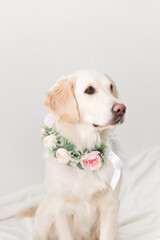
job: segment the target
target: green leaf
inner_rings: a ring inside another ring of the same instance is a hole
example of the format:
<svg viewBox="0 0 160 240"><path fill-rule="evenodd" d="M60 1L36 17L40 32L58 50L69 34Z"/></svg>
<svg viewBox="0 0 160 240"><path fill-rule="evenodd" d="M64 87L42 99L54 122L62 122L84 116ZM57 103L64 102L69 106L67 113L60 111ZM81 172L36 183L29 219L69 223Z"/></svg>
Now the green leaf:
<svg viewBox="0 0 160 240"><path fill-rule="evenodd" d="M41 127L47 131L51 130L46 126L48 125L42 125L43 126Z"/></svg>
<svg viewBox="0 0 160 240"><path fill-rule="evenodd" d="M84 170L84 169L81 164L80 161L77 165L78 168L82 170Z"/></svg>
<svg viewBox="0 0 160 240"><path fill-rule="evenodd" d="M71 160L68 164L69 166L73 166L74 164Z"/></svg>
<svg viewBox="0 0 160 240"><path fill-rule="evenodd" d="M69 151L73 151L75 146L73 144L69 144L63 147L65 148L65 149Z"/></svg>
<svg viewBox="0 0 160 240"><path fill-rule="evenodd" d="M48 153L50 155L54 155L54 154L53 150L49 150Z"/></svg>
<svg viewBox="0 0 160 240"><path fill-rule="evenodd" d="M60 136L56 136L56 139L59 140L62 138Z"/></svg>
<svg viewBox="0 0 160 240"><path fill-rule="evenodd" d="M101 143L101 144L96 145L94 150L97 151L101 152L103 155L105 151L108 147L105 143Z"/></svg>

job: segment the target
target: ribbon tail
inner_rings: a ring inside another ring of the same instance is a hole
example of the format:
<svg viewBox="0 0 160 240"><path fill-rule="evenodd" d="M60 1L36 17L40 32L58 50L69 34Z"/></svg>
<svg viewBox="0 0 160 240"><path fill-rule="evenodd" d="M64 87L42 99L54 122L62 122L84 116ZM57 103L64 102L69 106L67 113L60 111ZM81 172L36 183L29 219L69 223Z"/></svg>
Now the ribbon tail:
<svg viewBox="0 0 160 240"><path fill-rule="evenodd" d="M111 188L112 188L114 191L119 181L121 174L121 169L115 169L114 172L112 179L110 183Z"/></svg>
<svg viewBox="0 0 160 240"><path fill-rule="evenodd" d="M119 158L119 156L114 153L114 152L109 149L107 153L108 154L107 157L108 159L112 164L114 171L111 182L110 183L111 188L112 188L114 191L119 181L121 174L121 169L123 165L123 161Z"/></svg>

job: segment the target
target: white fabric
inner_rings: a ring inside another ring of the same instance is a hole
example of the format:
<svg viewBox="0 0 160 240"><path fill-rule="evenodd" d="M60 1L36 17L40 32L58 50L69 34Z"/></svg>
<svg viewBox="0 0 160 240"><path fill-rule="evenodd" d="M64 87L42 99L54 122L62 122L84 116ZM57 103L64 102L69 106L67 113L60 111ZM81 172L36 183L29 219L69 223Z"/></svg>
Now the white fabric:
<svg viewBox="0 0 160 240"><path fill-rule="evenodd" d="M121 195L121 202L119 216L119 236L118 240L160 240L160 145L146 150L136 157L129 162L130 171L129 176L128 183L128 187L126 192L122 190Z"/></svg>
<svg viewBox="0 0 160 240"><path fill-rule="evenodd" d="M116 187L119 181L121 174L121 169L123 165L123 163L119 156L114 153L114 152L109 149L107 152L107 158L110 162L111 160L112 165L114 169L114 171L112 179L110 185L113 190L115 190Z"/></svg>
<svg viewBox="0 0 160 240"><path fill-rule="evenodd" d="M128 189L122 189L119 219L118 240L160 240L160 167L160 147L155 147L145 151L129 162L130 168L131 169L128 178ZM43 185L34 187L6 196L0 198L0 240L32 240L33 220L32 218L27 218L20 220L15 219L14 216L17 212L27 206L29 206L38 202L44 197L44 192Z"/></svg>
<svg viewBox="0 0 160 240"><path fill-rule="evenodd" d="M33 218L25 218L22 220L18 220L13 217L18 213L18 212L26 207L40 202L40 201L44 196L44 190L43 185L39 185L39 186L34 187L15 193L0 198L0 240L32 240L33 222Z"/></svg>

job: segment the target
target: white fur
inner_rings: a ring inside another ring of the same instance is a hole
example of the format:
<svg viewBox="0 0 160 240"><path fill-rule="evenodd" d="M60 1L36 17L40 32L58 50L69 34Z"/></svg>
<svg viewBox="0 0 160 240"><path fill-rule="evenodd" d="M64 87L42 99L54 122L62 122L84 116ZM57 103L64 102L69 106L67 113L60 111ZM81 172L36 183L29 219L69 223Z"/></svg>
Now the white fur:
<svg viewBox="0 0 160 240"><path fill-rule="evenodd" d="M82 170L62 164L52 157L48 157L47 162L45 182L47 196L40 205L36 213L35 234L35 238L39 240L45 240L49 239L56 240L114 240L116 235L116 224L118 208L118 197L119 187L114 191L110 188L110 183L113 173L113 169L111 163L106 159L104 164L99 170L91 171ZM107 75L91 70L89 71L81 71L68 76L68 79L74 79L75 83L74 92L78 107L80 118L78 123L72 124L66 122L59 118L57 124L57 130L72 143L76 145L79 150L86 148L91 149L98 143L102 141L109 142L114 126L107 125L112 118L111 108L116 103L120 102L112 93L110 89L110 85L112 81ZM92 95L85 95L84 90L90 85L94 86L96 90L96 94ZM106 127L100 128L96 128L91 124L106 125Z"/></svg>

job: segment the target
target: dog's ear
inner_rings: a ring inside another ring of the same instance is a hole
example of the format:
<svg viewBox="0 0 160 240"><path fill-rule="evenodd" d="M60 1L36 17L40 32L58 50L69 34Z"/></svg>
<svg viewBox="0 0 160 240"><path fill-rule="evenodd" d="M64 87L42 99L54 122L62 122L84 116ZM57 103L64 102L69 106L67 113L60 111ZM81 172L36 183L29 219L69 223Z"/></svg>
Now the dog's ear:
<svg viewBox="0 0 160 240"><path fill-rule="evenodd" d="M62 79L54 86L52 90L46 93L45 105L51 108L51 110L55 112L60 118L70 123L74 124L78 122L79 120L79 113L77 103L74 94L74 81L71 79Z"/></svg>

